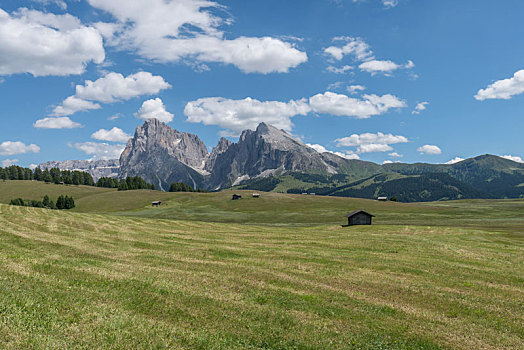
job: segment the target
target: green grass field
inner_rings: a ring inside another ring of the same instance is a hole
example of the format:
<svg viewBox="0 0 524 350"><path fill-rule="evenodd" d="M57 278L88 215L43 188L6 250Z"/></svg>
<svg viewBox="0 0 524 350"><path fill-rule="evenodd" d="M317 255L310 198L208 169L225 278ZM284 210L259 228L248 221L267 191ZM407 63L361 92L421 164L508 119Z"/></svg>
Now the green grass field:
<svg viewBox="0 0 524 350"><path fill-rule="evenodd" d="M0 349L163 349L167 348L208 349L516 349L524 348L524 200L513 200L440 202L423 204L382 203L365 200L262 193L262 199L248 198L231 202L231 192L203 194L173 194L148 191L121 192L86 187L49 185L14 181L0 184L0 203L6 203L13 197L73 195L78 207L70 212L0 205ZM356 208L364 208L377 215L374 226L345 228L343 214ZM150 200L162 200L166 205L151 209Z"/></svg>

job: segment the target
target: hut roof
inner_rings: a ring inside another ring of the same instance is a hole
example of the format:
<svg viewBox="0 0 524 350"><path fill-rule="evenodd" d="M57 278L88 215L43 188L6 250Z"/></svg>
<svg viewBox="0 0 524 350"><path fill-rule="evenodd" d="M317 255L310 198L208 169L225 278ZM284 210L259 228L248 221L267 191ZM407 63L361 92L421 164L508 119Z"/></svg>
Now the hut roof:
<svg viewBox="0 0 524 350"><path fill-rule="evenodd" d="M376 217L375 216L363 210L356 210L352 212L351 212L344 216L348 218L360 213L362 213L372 217Z"/></svg>

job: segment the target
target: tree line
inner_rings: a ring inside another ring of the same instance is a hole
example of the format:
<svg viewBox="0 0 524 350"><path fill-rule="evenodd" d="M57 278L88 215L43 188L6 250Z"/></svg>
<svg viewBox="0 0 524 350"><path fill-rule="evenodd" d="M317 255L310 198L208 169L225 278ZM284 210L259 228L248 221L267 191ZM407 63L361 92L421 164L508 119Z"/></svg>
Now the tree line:
<svg viewBox="0 0 524 350"><path fill-rule="evenodd" d="M185 183L179 182L175 182L177 183L173 183L170 185L169 192L209 192L206 190L198 189L194 189L190 186Z"/></svg>
<svg viewBox="0 0 524 350"><path fill-rule="evenodd" d="M34 200L25 200L21 198L12 199L9 204L11 205L31 207L52 209L57 210L66 210L74 208L76 206L74 200L72 196L68 196L60 195L55 202L47 195L45 195L42 201Z"/></svg>
<svg viewBox="0 0 524 350"><path fill-rule="evenodd" d="M79 171L61 170L57 168L45 169L36 168L33 170L14 165L4 168L0 168L0 180L29 180L40 181L48 183L93 186L109 188L116 188L119 190L131 190L146 189L155 190L155 184L148 184L145 180L138 176L132 177L128 177L125 179L120 179L105 177L100 178L96 183L88 172Z"/></svg>
<svg viewBox="0 0 524 350"><path fill-rule="evenodd" d="M103 177L98 180L96 184L97 187L110 188L116 188L120 191L127 190L134 190L145 189L154 190L156 189L154 184L148 184L145 180L138 176L133 177L128 177L125 179L119 179L107 177Z"/></svg>
<svg viewBox="0 0 524 350"><path fill-rule="evenodd" d="M61 170L57 168L43 170L36 167L34 171L28 168L13 165L5 168L0 168L0 180L33 180L59 184L60 183L78 185L94 186L95 182L90 174L86 172L78 171Z"/></svg>

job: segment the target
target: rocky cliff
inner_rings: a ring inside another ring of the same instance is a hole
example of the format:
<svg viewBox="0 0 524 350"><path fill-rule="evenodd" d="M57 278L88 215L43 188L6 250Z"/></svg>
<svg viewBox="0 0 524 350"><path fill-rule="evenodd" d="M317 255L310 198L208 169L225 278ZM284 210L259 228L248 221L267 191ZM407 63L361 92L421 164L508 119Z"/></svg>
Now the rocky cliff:
<svg viewBox="0 0 524 350"><path fill-rule="evenodd" d="M322 155L285 132L262 122L255 131L247 130L242 133L238 143L229 145L225 151L218 153L210 171L211 174L207 185L212 189L228 187L254 177L274 175L288 171L314 171L330 173L336 173L336 169L325 161Z"/></svg>
<svg viewBox="0 0 524 350"><path fill-rule="evenodd" d="M208 157L208 152L203 142L195 135L174 130L156 119L149 119L135 130L134 137L129 140L120 158L120 177L135 176L140 176L148 182L156 185L158 189L168 190L171 182L184 182L192 186L201 188L205 187L204 178L208 174L205 168L205 162Z"/></svg>
<svg viewBox="0 0 524 350"><path fill-rule="evenodd" d="M49 169L58 168L62 170L79 171L83 171L89 173L93 178L95 182L101 177L118 177L119 173L119 160L101 160L97 161L79 160L68 160L66 161L50 161L40 164L39 166L42 170Z"/></svg>

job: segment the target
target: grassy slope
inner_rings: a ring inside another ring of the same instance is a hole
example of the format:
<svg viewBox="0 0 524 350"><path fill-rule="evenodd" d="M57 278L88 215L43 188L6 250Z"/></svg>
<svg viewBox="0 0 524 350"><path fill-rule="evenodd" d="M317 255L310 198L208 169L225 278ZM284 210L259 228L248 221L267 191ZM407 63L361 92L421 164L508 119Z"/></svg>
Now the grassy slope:
<svg viewBox="0 0 524 350"><path fill-rule="evenodd" d="M524 231L524 200L472 200L426 203L408 203L381 202L363 199L280 194L276 193L263 193L260 199L251 198L252 191L225 191L217 193L165 193L157 191L120 191L82 186L68 186L22 181L9 181L4 183L0 181L0 203L9 203L9 200L20 196L25 199L41 199L45 193L57 198L59 194L73 195L77 206L73 211L95 213L109 213L117 215L163 219L190 220L213 222L291 226L307 226L321 224L345 224L345 213L358 209L364 209L375 215L374 223L393 225L422 225L472 227L496 229L523 235ZM241 193L244 199L237 201L231 201L231 193ZM160 200L164 202L161 208L151 208L151 202L155 200Z"/></svg>
<svg viewBox="0 0 524 350"><path fill-rule="evenodd" d="M60 195L69 195L73 196L75 200L89 196L116 191L113 189L99 188L91 186L58 185L51 183L47 183L35 181L0 181L0 203L9 203L10 199L18 198L34 200L42 200L43 196L48 195L54 200Z"/></svg>
<svg viewBox="0 0 524 350"><path fill-rule="evenodd" d="M0 205L0 348L32 349L55 348L114 348L317 349L348 348L371 349L515 349L524 347L524 243L506 234L474 229L416 226L376 226L343 228L338 225L303 227L279 227L135 218L55 211Z"/></svg>

